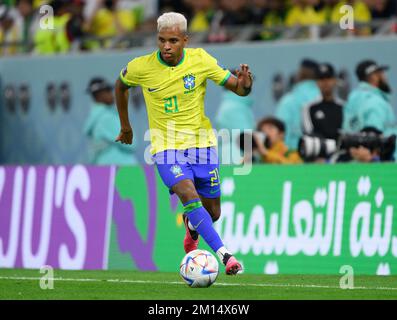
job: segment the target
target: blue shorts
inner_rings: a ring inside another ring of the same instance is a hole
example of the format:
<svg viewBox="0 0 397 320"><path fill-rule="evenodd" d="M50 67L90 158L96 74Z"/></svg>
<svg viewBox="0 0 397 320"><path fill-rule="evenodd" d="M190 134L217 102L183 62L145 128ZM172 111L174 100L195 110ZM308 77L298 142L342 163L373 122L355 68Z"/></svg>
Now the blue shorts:
<svg viewBox="0 0 397 320"><path fill-rule="evenodd" d="M206 148L192 148L184 150L166 150L153 155L154 162L155 162L159 173L164 183L169 189L170 193L173 194L172 187L180 181L187 179L192 180L199 195L206 198L218 198L221 194L220 187L219 166L219 162L216 150L213 146Z"/></svg>

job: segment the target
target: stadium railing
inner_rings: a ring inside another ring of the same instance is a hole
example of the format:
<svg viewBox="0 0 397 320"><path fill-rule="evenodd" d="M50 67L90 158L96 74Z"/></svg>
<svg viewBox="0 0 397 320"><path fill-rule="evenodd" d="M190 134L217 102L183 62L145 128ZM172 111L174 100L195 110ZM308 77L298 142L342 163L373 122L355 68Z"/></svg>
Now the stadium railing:
<svg viewBox="0 0 397 320"><path fill-rule="evenodd" d="M190 34L190 42L194 44L197 43L215 43L256 41L272 41L304 39L314 41L318 41L329 38L346 38L367 36L372 37L397 34L397 16L390 19L379 19L366 23L355 22L353 30L342 29L339 24L332 24L314 25L287 27L283 26L265 27L261 25L230 26L217 29L213 29L203 32L195 32ZM72 43L70 51L75 52L84 51L84 43L95 41L99 42L101 50L113 50L149 46L155 46L156 40L153 36L153 31L138 31L123 36L111 37L98 37L90 35L77 39ZM0 48L6 48L12 46L19 47L18 52L34 53L34 42L4 42L0 44ZM360 30L367 30L364 34L355 32ZM220 34L224 35L220 38L216 36Z"/></svg>

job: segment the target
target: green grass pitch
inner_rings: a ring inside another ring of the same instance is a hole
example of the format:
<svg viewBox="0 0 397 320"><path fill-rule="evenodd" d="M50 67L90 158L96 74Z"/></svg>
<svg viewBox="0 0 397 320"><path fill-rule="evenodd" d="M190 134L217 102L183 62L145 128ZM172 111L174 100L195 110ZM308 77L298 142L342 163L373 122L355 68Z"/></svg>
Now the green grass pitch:
<svg viewBox="0 0 397 320"><path fill-rule="evenodd" d="M254 300L289 299L397 299L397 276L354 276L354 289L341 289L339 285L340 276L310 275L253 275L243 274L232 277L220 274L215 284L208 288L190 288L184 284L177 273L126 271L74 271L54 270L54 288L44 290L40 288L40 279L43 275L37 270L0 269L0 299L39 299L43 300L52 299L118 299L161 300L197 300L236 299L241 300L250 299Z"/></svg>

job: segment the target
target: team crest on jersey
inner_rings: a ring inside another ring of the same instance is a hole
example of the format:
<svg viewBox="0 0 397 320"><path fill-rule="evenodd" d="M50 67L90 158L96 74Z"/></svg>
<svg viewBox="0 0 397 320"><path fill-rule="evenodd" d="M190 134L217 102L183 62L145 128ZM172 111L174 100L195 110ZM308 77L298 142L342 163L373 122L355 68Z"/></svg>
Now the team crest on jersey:
<svg viewBox="0 0 397 320"><path fill-rule="evenodd" d="M175 177L176 178L183 175L183 173L181 167L178 165L173 165L170 170L174 175Z"/></svg>
<svg viewBox="0 0 397 320"><path fill-rule="evenodd" d="M195 79L196 79L194 75L192 74L188 74L183 77L184 85L184 87L188 90L190 90L194 89L195 85Z"/></svg>

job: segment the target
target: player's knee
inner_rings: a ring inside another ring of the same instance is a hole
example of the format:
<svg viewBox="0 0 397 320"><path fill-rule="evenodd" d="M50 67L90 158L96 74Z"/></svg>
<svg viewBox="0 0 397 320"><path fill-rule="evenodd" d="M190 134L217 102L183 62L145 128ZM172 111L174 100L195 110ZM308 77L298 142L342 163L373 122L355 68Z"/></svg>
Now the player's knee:
<svg viewBox="0 0 397 320"><path fill-rule="evenodd" d="M178 196L183 203L199 197L195 188L193 184L185 183L182 185L177 185L173 187L173 190Z"/></svg>
<svg viewBox="0 0 397 320"><path fill-rule="evenodd" d="M219 219L221 215L221 211L219 207L217 206L212 208L210 213L211 215L212 221L215 222Z"/></svg>

